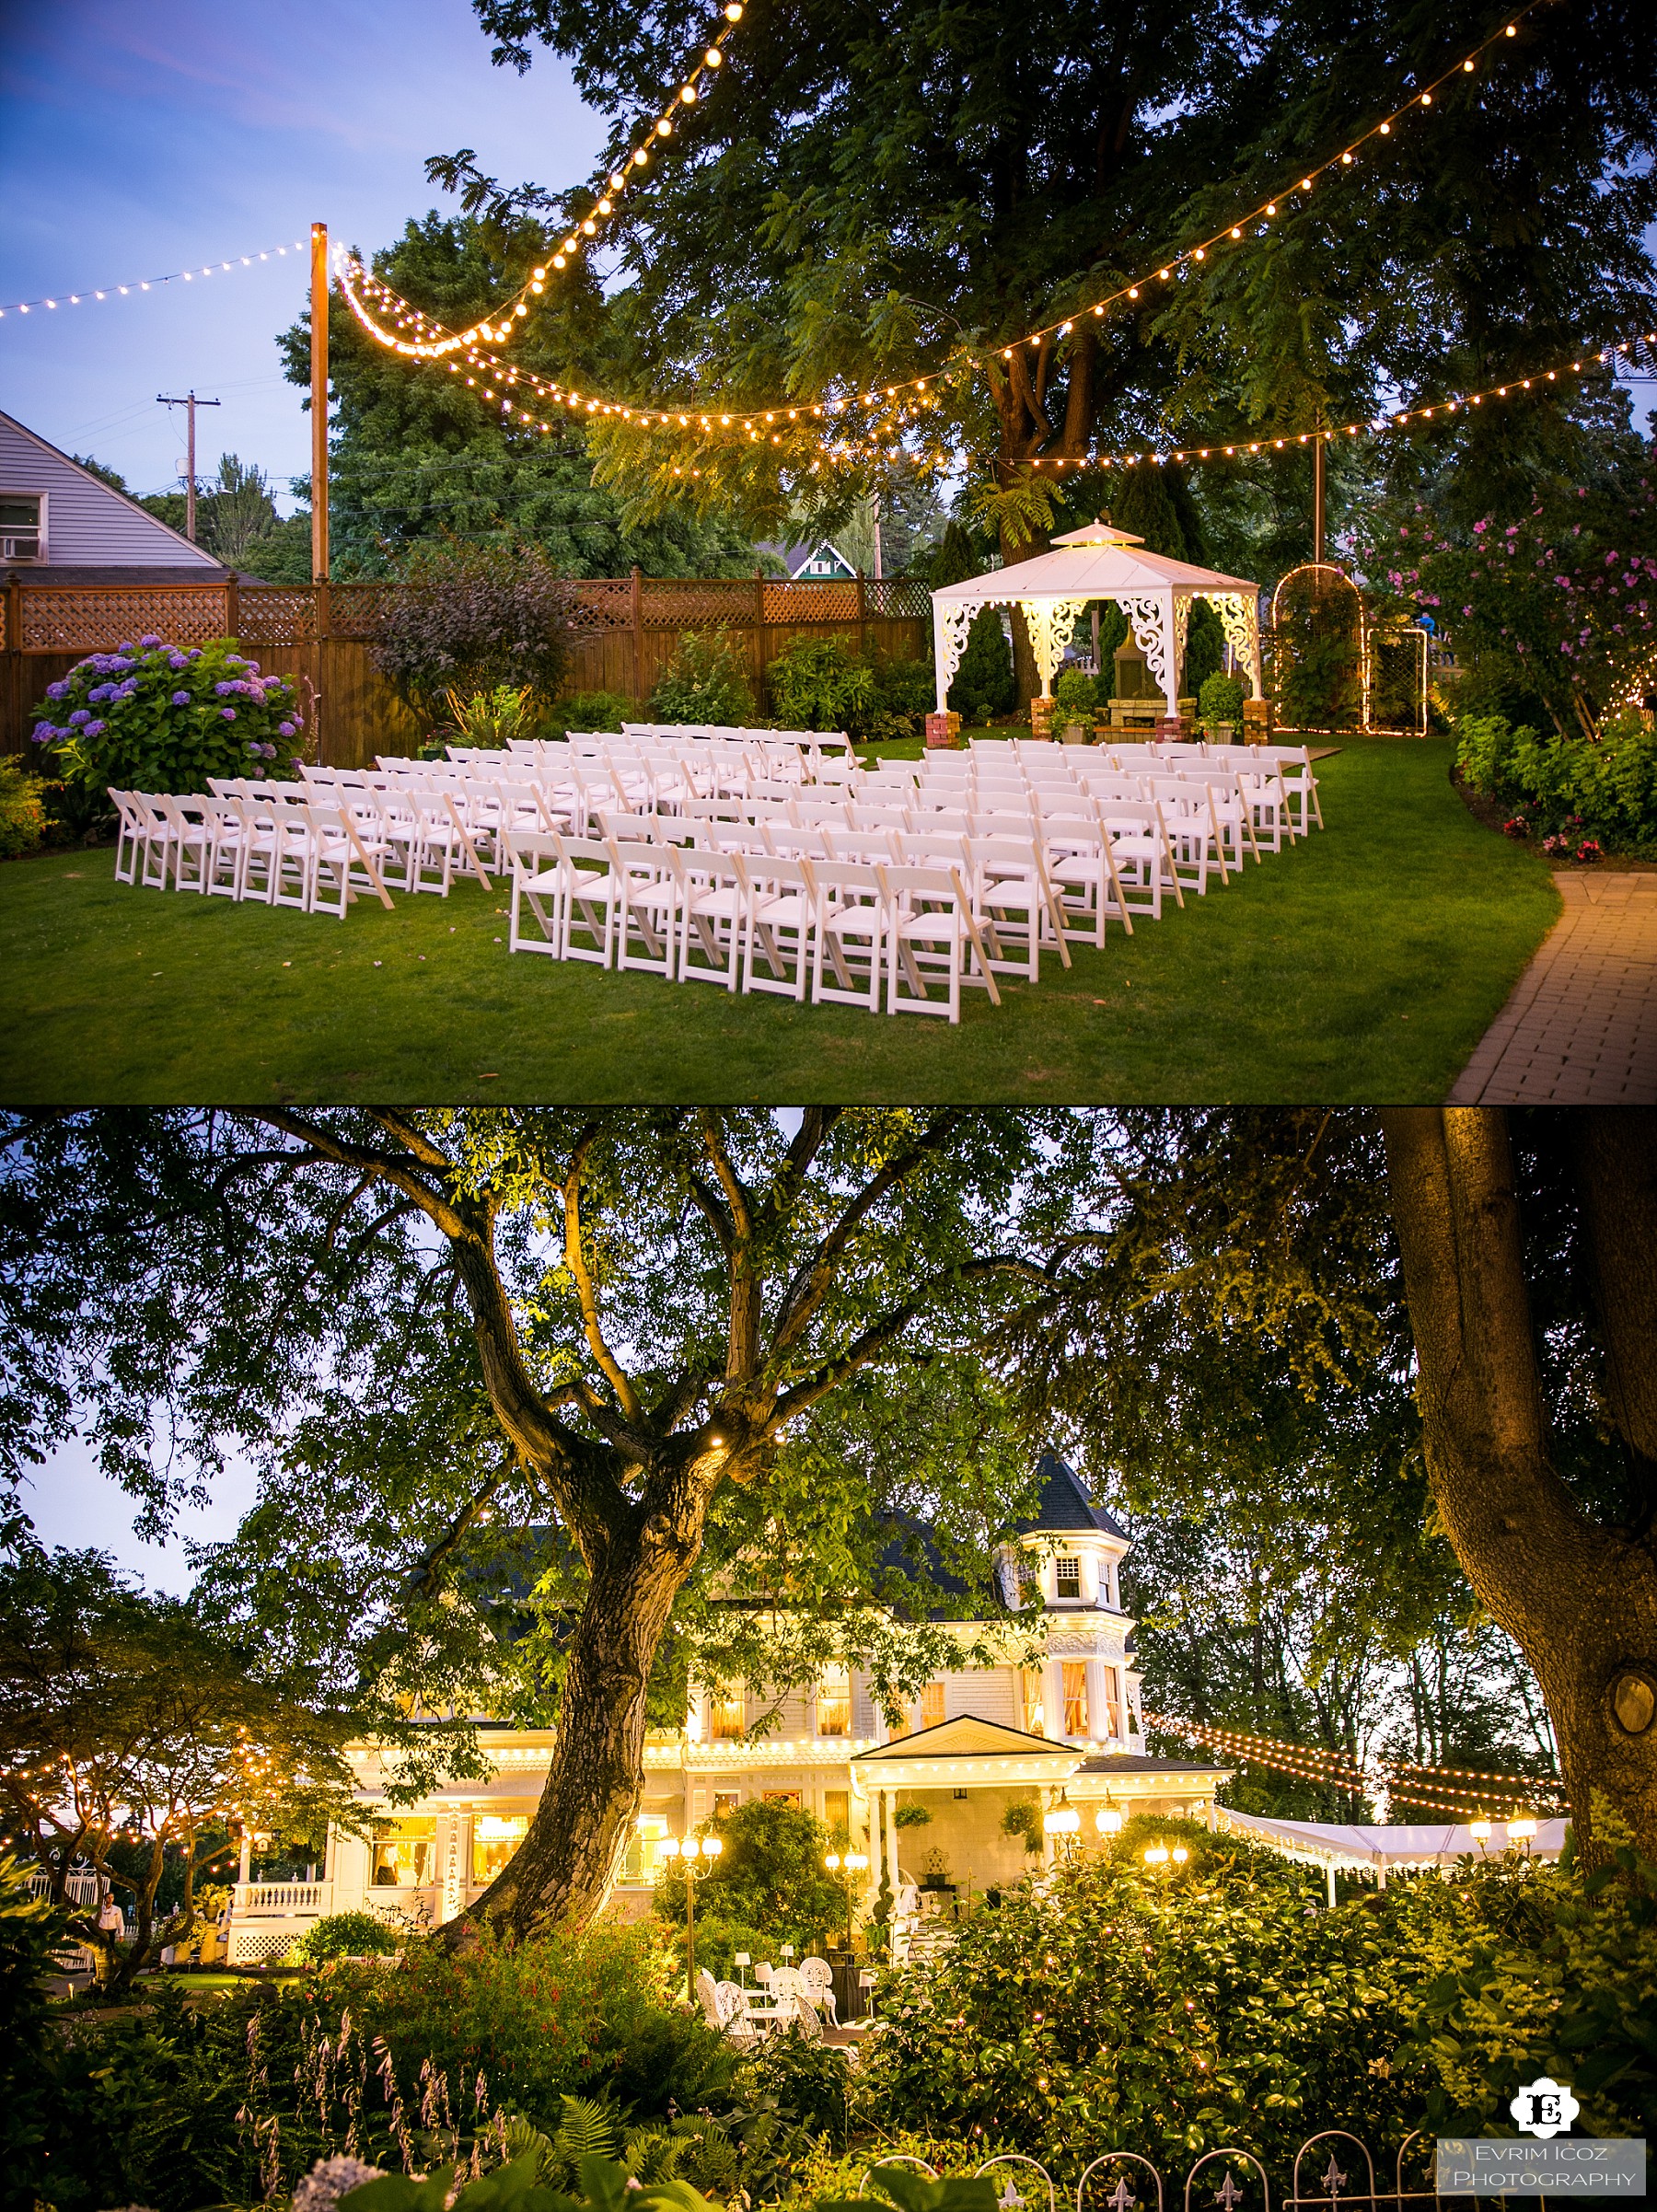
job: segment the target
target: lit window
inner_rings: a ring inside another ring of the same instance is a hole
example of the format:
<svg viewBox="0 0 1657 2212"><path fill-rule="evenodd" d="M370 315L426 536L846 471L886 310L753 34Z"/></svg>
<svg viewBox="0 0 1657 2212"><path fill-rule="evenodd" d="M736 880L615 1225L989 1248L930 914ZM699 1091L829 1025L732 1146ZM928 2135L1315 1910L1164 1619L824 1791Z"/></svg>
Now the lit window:
<svg viewBox="0 0 1657 2212"><path fill-rule="evenodd" d="M1021 1688L1025 1728L1027 1733L1038 1736L1045 1735L1045 1711L1042 1692L1042 1676L1038 1671L1024 1669L1021 1673Z"/></svg>
<svg viewBox="0 0 1657 2212"><path fill-rule="evenodd" d="M0 562L35 562L43 558L43 534L42 498L40 494L0 493Z"/></svg>
<svg viewBox="0 0 1657 2212"><path fill-rule="evenodd" d="M711 1737L714 1740L738 1740L743 1736L745 1725L745 1706L743 1697L739 1694L732 1697L712 1698L709 1707Z"/></svg>
<svg viewBox="0 0 1657 2212"><path fill-rule="evenodd" d="M1107 1664L1103 1669L1110 1737L1118 1739L1122 1735L1118 1668Z"/></svg>
<svg viewBox="0 0 1657 2212"><path fill-rule="evenodd" d="M659 1843L668 1833L668 1823L664 1815L642 1814L635 1819L634 1829L617 1877L623 1882L644 1882L653 1879L659 1866Z"/></svg>
<svg viewBox="0 0 1657 2212"><path fill-rule="evenodd" d="M798 1810L801 1804L801 1791L797 1789L762 1790L761 1799L763 1803L779 1805Z"/></svg>
<svg viewBox="0 0 1657 2212"><path fill-rule="evenodd" d="M435 1879L435 1821L434 1817L377 1821L374 1829L371 1886L422 1886Z"/></svg>
<svg viewBox="0 0 1657 2212"><path fill-rule="evenodd" d="M851 1696L849 1675L827 1675L819 1684L817 1694L817 1732L819 1737L842 1737L850 1734Z"/></svg>
<svg viewBox="0 0 1657 2212"><path fill-rule="evenodd" d="M741 1801L740 1792L732 1790L715 1790L713 1796L713 1820L716 1824L736 1810Z"/></svg>
<svg viewBox="0 0 1657 2212"><path fill-rule="evenodd" d="M1059 1598L1079 1598L1081 1593L1080 1559L1073 1556L1060 1556L1056 1562L1056 1593Z"/></svg>
<svg viewBox="0 0 1657 2212"><path fill-rule="evenodd" d="M493 1880L507 1865L521 1844L527 1828L527 1816L509 1816L481 1815L474 1822L472 1847L474 1883L486 1883Z"/></svg>
<svg viewBox="0 0 1657 2212"><path fill-rule="evenodd" d="M1064 1714L1064 1734L1071 1738L1085 1737L1088 1731L1088 1703L1085 1662L1062 1662L1062 1682Z"/></svg>
<svg viewBox="0 0 1657 2212"><path fill-rule="evenodd" d="M851 1806L850 1792L845 1790L826 1789L823 1794L823 1821L832 1839L839 1845L850 1840Z"/></svg>
<svg viewBox="0 0 1657 2212"><path fill-rule="evenodd" d="M944 1685L941 1680L928 1685L923 1690L916 1708L917 1727L922 1730L941 1724L944 1718Z"/></svg>

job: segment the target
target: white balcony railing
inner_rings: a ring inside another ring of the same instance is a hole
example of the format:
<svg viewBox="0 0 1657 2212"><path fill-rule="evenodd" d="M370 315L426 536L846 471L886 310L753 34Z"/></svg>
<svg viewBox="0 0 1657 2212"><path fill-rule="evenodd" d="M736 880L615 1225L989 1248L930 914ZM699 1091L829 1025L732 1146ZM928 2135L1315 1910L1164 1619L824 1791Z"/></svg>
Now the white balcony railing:
<svg viewBox="0 0 1657 2212"><path fill-rule="evenodd" d="M261 1917L318 1917L331 1911L331 1882L290 1882L271 1883L238 1882L233 1889L232 1921Z"/></svg>

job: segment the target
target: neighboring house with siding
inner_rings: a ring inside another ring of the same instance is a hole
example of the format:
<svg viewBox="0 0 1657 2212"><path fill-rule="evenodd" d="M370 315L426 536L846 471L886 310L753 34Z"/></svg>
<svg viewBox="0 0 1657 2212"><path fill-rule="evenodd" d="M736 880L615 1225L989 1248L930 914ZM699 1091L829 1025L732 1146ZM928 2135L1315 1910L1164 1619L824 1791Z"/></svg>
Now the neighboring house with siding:
<svg viewBox="0 0 1657 2212"><path fill-rule="evenodd" d="M0 411L0 574L14 573L29 585L73 585L223 582L229 573L220 562L16 420Z"/></svg>

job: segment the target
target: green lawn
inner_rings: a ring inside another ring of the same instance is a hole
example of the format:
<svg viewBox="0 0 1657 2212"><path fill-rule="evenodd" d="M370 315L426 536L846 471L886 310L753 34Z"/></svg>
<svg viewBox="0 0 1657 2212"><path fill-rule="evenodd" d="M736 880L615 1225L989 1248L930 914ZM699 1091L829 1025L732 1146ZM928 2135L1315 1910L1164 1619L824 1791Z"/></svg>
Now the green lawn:
<svg viewBox="0 0 1657 2212"><path fill-rule="evenodd" d="M1070 974L1046 959L1039 988L1005 984L1000 1011L968 991L960 1025L807 1006L506 954L503 892L400 898L394 913L360 901L345 921L115 885L109 851L62 855L0 867L8 1019L0 1050L0 1093L9 1103L550 1100L1044 1099L1118 1101L1431 1101L1442 1098L1559 909L1547 865L1474 823L1449 786L1447 743L1359 740L1318 764L1327 831L1126 939L1114 927L1105 952L1075 951Z"/></svg>

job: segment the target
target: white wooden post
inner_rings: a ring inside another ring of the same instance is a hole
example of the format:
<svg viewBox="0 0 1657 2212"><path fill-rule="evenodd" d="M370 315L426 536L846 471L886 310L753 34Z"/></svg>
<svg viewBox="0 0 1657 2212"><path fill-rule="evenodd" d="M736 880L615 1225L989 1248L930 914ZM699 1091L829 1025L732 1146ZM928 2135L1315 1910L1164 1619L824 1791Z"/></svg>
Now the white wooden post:
<svg viewBox="0 0 1657 2212"><path fill-rule="evenodd" d="M1179 676L1177 641L1174 608L1175 593L1171 587L1158 592L1159 617L1164 643L1165 668L1165 694L1167 716L1177 717Z"/></svg>

